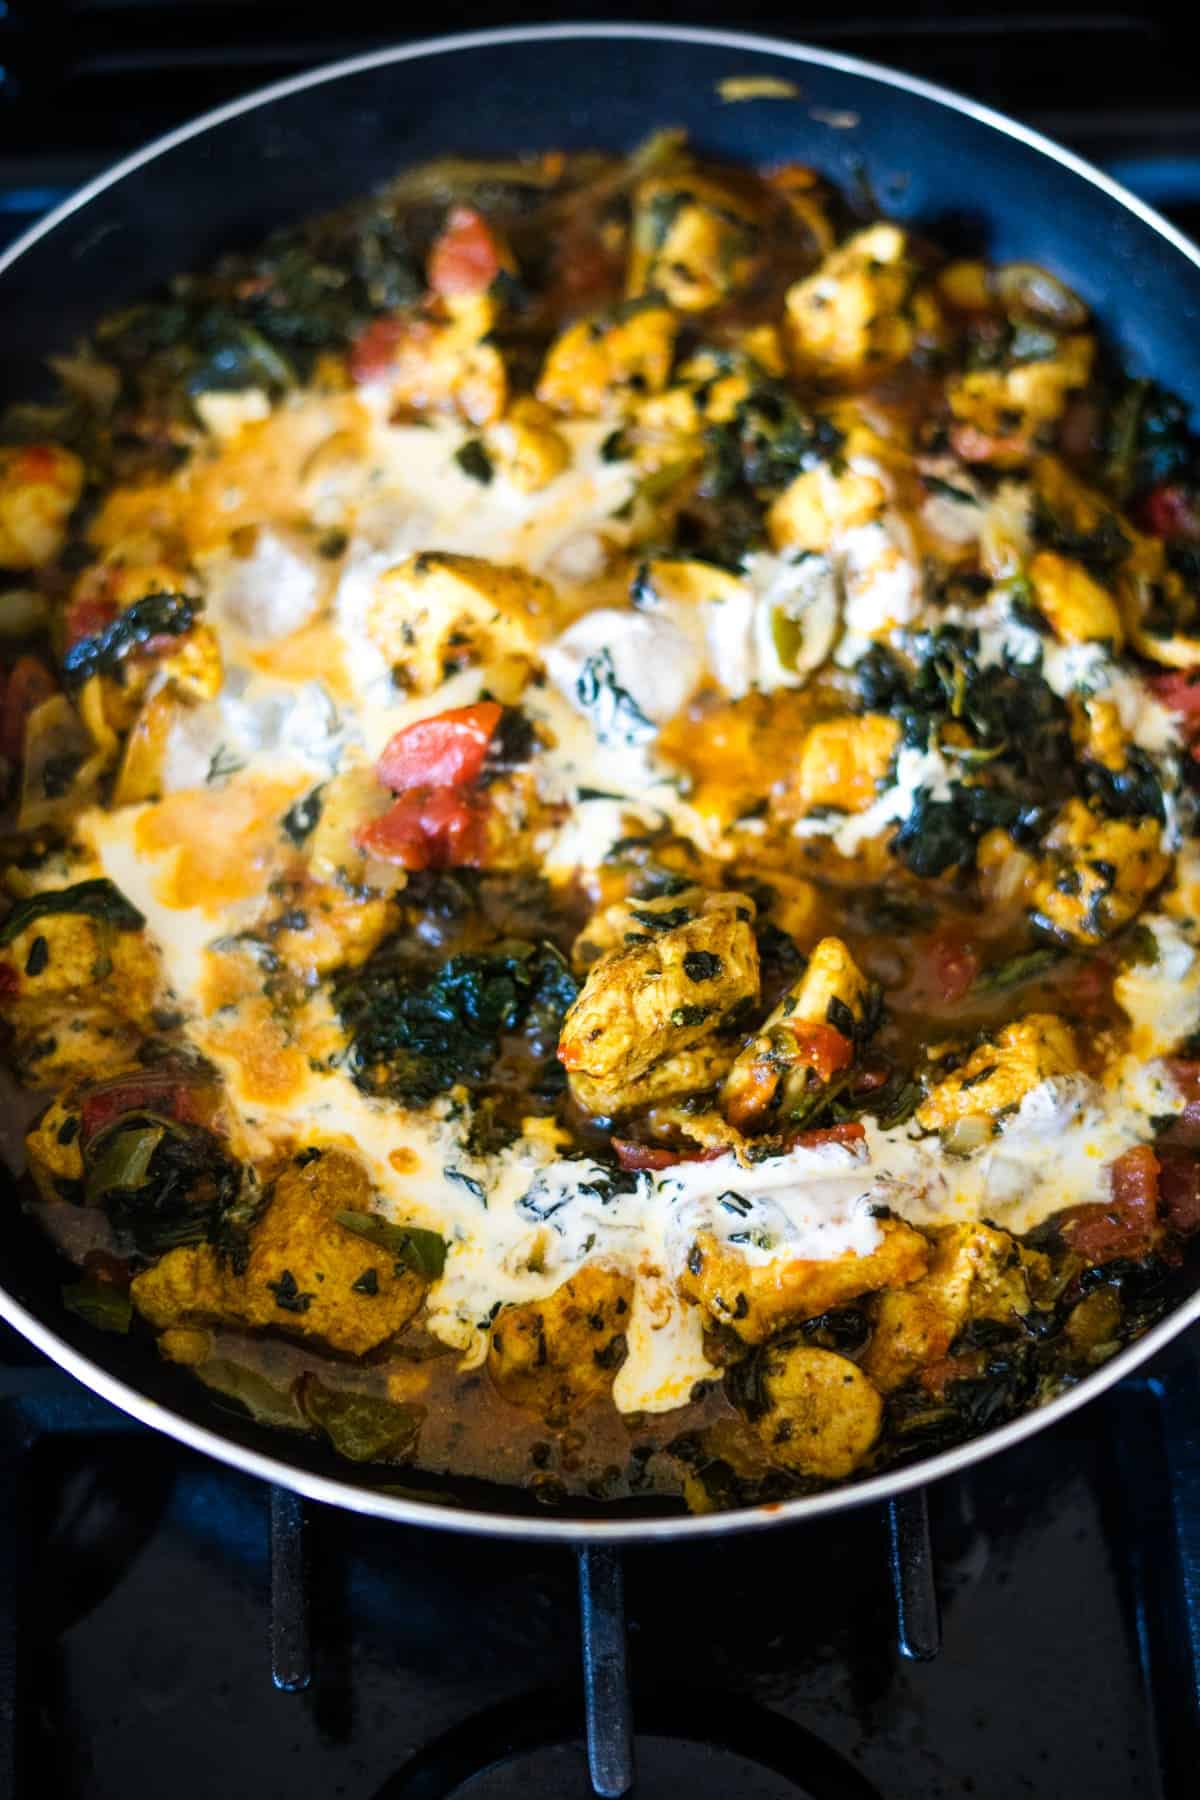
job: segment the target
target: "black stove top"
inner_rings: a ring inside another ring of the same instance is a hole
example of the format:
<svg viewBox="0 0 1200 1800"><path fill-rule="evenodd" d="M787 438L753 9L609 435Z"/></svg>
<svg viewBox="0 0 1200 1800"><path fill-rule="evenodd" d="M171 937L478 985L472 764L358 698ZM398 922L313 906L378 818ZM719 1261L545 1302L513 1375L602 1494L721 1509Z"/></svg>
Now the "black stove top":
<svg viewBox="0 0 1200 1800"><path fill-rule="evenodd" d="M6 1333L0 1335L0 1798L298 1800L317 1795L357 1800L569 1800L590 1795L583 1693L590 1697L598 1790L620 1792L631 1749L642 1800L938 1800L966 1795L979 1800L1181 1800L1196 1793L1200 1729L1200 1345L1178 1345L1138 1378L1016 1450L894 1508L700 1545L589 1554L459 1538L309 1508L139 1429ZM180 120L258 84L397 36L397 13L349 0L0 0L0 243L13 236L104 163ZM873 1L864 16L757 8L752 25L907 67L1019 115L1097 160L1192 232L1200 232L1200 95L1170 5L1103 11L1063 0L1052 12ZM437 16L442 32L496 24L492 8L451 7ZM729 24L730 8L689 2L691 22ZM546 18L551 8L508 6L508 22ZM554 18L593 17L599 7L557 5Z"/></svg>
<svg viewBox="0 0 1200 1800"><path fill-rule="evenodd" d="M592 1792L585 1754L577 1567L571 1552L401 1528L303 1505L141 1430L8 1337L0 1383L0 1794L61 1800L206 1799L485 1800L581 1800ZM738 1800L1013 1800L1180 1800L1193 1794L1200 1737L1200 1346L1183 1344L1098 1404L927 1495L941 1654L937 1613L921 1578L919 1498L890 1517L873 1507L825 1522L699 1544L631 1549L623 1559L638 1797ZM609 1606L622 1571L608 1553L592 1551L582 1576L592 1613L585 1639L603 1687L605 1653L621 1629ZM609 1772L620 1761L622 1708L609 1705L599 1756Z"/></svg>

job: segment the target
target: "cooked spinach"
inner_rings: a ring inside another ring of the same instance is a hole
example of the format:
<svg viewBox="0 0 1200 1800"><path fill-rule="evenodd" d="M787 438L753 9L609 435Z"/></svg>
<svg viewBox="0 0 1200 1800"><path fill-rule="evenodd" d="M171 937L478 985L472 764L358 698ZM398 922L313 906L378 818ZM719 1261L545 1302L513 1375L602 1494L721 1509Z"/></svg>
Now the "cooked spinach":
<svg viewBox="0 0 1200 1800"><path fill-rule="evenodd" d="M431 971L414 965L394 939L385 944L361 968L345 972L334 985L334 1003L351 1038L350 1065L356 1083L367 1092L386 1095L409 1104L422 1104L459 1082L475 1089L485 1083L499 1053L502 1033L525 1032L535 1054L548 1054L577 986L560 954L551 945L506 941L487 951L459 953Z"/></svg>
<svg viewBox="0 0 1200 1800"><path fill-rule="evenodd" d="M117 930L127 931L140 930L145 924L144 917L107 878L97 878L75 884L67 888L36 894L16 903L0 926L0 946L10 943L38 919L63 914L86 916Z"/></svg>
<svg viewBox="0 0 1200 1800"><path fill-rule="evenodd" d="M604 647L586 659L575 682L575 693L580 708L589 715L599 741L605 745L635 745L649 742L656 734L656 727L640 708L634 698L618 681L610 649Z"/></svg>
<svg viewBox="0 0 1200 1800"><path fill-rule="evenodd" d="M80 686L97 673L120 678L124 660L155 637L180 636L192 628L200 603L185 594L164 592L150 595L136 601L99 633L80 639L68 648L62 660L62 673L67 686Z"/></svg>
<svg viewBox="0 0 1200 1800"><path fill-rule="evenodd" d="M243 1170L212 1131L142 1111L124 1114L88 1142L84 1155L84 1191L87 1204L104 1209L119 1239L127 1240L139 1256L154 1258L180 1246L209 1242L236 1267L244 1267L248 1227L258 1213L258 1188L244 1183Z"/></svg>
<svg viewBox="0 0 1200 1800"><path fill-rule="evenodd" d="M1104 474L1107 487L1120 502L1163 483L1195 478L1200 466L1196 440L1189 427L1188 409L1181 400L1152 381L1132 380L1119 389L1109 411L1106 425Z"/></svg>
<svg viewBox="0 0 1200 1800"><path fill-rule="evenodd" d="M1033 509L1032 528L1035 541L1042 546L1080 563L1099 583L1108 584L1129 555L1132 545L1112 514L1106 512L1094 526L1084 529L1078 528L1056 514L1039 499Z"/></svg>
<svg viewBox="0 0 1200 1800"><path fill-rule="evenodd" d="M454 453L454 460L464 474L482 485L489 485L493 479L494 471L492 458L481 439L475 438L465 441Z"/></svg>

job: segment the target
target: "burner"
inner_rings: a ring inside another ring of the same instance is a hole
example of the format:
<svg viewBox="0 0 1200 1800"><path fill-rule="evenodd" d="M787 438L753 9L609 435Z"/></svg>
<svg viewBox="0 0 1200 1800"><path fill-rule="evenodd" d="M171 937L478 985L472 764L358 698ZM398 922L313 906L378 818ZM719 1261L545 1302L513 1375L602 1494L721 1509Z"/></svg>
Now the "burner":
<svg viewBox="0 0 1200 1800"><path fill-rule="evenodd" d="M809 1800L881 1800L879 1792L841 1755L808 1731L769 1711L726 1694L660 1691L634 1697L634 1712L640 1727L635 1737L636 1777L630 1800L665 1800L684 1792L693 1800ZM592 1800L582 1721L560 1697L542 1695L499 1708L466 1722L433 1744L379 1789L374 1800Z"/></svg>

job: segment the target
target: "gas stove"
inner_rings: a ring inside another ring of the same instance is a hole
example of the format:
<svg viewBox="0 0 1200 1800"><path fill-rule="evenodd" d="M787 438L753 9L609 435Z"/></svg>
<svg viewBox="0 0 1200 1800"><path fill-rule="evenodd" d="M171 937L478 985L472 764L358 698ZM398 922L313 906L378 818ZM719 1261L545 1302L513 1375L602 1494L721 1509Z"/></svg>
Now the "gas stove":
<svg viewBox="0 0 1200 1800"><path fill-rule="evenodd" d="M1195 1794L1200 1750L1200 1343L1181 1343L1095 1404L1002 1456L885 1509L699 1545L577 1553L397 1527L308 1506L141 1429L5 1332L0 1337L0 1798L298 1800L317 1794L355 1800L583 1800L594 1793L732 1800L1014 1800L1182 1800ZM108 162L184 118L259 84L386 41L397 27L373 5L302 0L0 0L0 244ZM1200 233L1200 101L1168 7L1143 7L1136 16L1060 3L1052 15L874 0L867 18L756 11L753 25L898 65L1018 115L1090 157L1193 233ZM456 7L438 17L445 31L495 24L492 9ZM728 8L689 4L691 22L728 25ZM509 22L537 20L546 9L509 5ZM559 21L597 10L558 4Z"/></svg>
<svg viewBox="0 0 1200 1800"><path fill-rule="evenodd" d="M698 1545L578 1553L398 1527L309 1506L148 1434L7 1336L0 1344L0 1785L4 1796L99 1800L345 1796L347 1800L571 1800L626 1791L655 1800L683 1790L693 1800L1014 1800L1181 1800L1194 1794L1200 1711L1200 1345L1182 1344L1102 1400L1020 1447L883 1512L868 1507L834 1520Z"/></svg>

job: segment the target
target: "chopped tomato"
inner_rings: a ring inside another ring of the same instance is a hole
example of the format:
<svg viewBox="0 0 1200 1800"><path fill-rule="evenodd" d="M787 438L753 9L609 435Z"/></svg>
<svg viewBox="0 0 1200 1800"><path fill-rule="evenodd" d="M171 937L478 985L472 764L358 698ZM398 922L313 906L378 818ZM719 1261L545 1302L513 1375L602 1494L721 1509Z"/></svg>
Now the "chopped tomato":
<svg viewBox="0 0 1200 1800"><path fill-rule="evenodd" d="M211 1093L182 1079L178 1068L148 1070L118 1077L92 1089L83 1100L81 1108L81 1139L85 1144L121 1116L146 1112L183 1123L210 1125L214 1108Z"/></svg>
<svg viewBox="0 0 1200 1800"><path fill-rule="evenodd" d="M381 317L373 320L358 333L351 345L349 353L349 365L352 378L357 383L365 383L381 377L395 360L399 344L411 329L411 322L401 317Z"/></svg>
<svg viewBox="0 0 1200 1800"><path fill-rule="evenodd" d="M62 452L54 447L43 445L30 445L23 450L16 464L15 473L17 481L29 483L41 483L51 481L56 477L61 465Z"/></svg>
<svg viewBox="0 0 1200 1800"><path fill-rule="evenodd" d="M963 999L975 981L979 968L978 956L972 945L965 941L952 928L935 933L929 942L928 951L931 972L936 989L945 1004L954 1004Z"/></svg>
<svg viewBox="0 0 1200 1800"><path fill-rule="evenodd" d="M9 962L0 960L0 1002L15 998L20 989L20 981L16 968Z"/></svg>
<svg viewBox="0 0 1200 1800"><path fill-rule="evenodd" d="M23 758L27 722L32 713L57 691L57 684L42 660L25 654L17 660L9 674L0 721L0 754L10 765L17 766Z"/></svg>
<svg viewBox="0 0 1200 1800"><path fill-rule="evenodd" d="M483 849L482 816L480 809L449 787L412 789L400 795L388 812L359 828L354 840L364 852L412 870L478 866Z"/></svg>
<svg viewBox="0 0 1200 1800"><path fill-rule="evenodd" d="M613 1137L610 1143L620 1166L623 1170L661 1170L687 1162L705 1162L715 1160L729 1153L724 1146L683 1152Z"/></svg>
<svg viewBox="0 0 1200 1800"><path fill-rule="evenodd" d="M1163 671L1147 678L1147 685L1164 707L1180 716L1192 727L1200 726L1200 669Z"/></svg>
<svg viewBox="0 0 1200 1800"><path fill-rule="evenodd" d="M1200 496L1181 484L1163 483L1152 489L1145 497L1140 508L1141 522L1147 531L1169 542L1185 541L1200 542Z"/></svg>
<svg viewBox="0 0 1200 1800"><path fill-rule="evenodd" d="M1200 1160L1183 1150L1159 1147L1155 1150L1160 1164L1159 1195L1164 1217L1168 1226L1181 1235L1187 1235L1200 1230Z"/></svg>
<svg viewBox="0 0 1200 1800"><path fill-rule="evenodd" d="M85 639L99 634L117 618L119 609L116 601L101 594L82 594L71 601L67 609L65 621L65 644L67 649Z"/></svg>
<svg viewBox="0 0 1200 1800"><path fill-rule="evenodd" d="M428 261L427 276L430 288L441 297L473 295L485 292L503 267L502 252L497 237L481 214L473 208L457 205L451 209L443 231L433 244Z"/></svg>
<svg viewBox="0 0 1200 1800"><path fill-rule="evenodd" d="M789 1148L816 1148L826 1144L836 1143L848 1147L853 1147L865 1142L865 1128L860 1122L852 1121L825 1128L820 1128L802 1132L789 1141Z"/></svg>
<svg viewBox="0 0 1200 1800"><path fill-rule="evenodd" d="M1150 1252L1159 1236L1159 1160L1152 1147L1139 1144L1115 1159L1110 1171L1111 1201L1080 1205L1067 1209L1061 1216L1062 1235L1071 1248L1095 1265L1121 1258L1141 1258Z"/></svg>
<svg viewBox="0 0 1200 1800"><path fill-rule="evenodd" d="M848 1067L853 1060L854 1046L844 1034L828 1024L798 1022L790 1026L795 1041L798 1059L812 1068L821 1082L828 1082L833 1075Z"/></svg>
<svg viewBox="0 0 1200 1800"><path fill-rule="evenodd" d="M483 701L470 706L452 709L409 725L396 732L379 757L376 768L380 781L398 794L418 788L463 788L476 780L481 773L489 745L502 715L502 707L494 701Z"/></svg>

